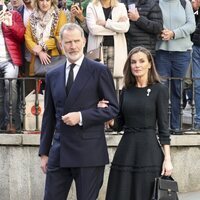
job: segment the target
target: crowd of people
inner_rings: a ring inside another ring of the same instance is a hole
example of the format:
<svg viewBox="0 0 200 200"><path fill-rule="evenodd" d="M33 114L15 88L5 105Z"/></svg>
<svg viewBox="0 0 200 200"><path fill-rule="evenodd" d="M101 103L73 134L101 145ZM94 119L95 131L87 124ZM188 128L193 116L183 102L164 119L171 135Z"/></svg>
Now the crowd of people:
<svg viewBox="0 0 200 200"><path fill-rule="evenodd" d="M47 64L51 62L51 58L59 54L56 43L55 38L59 39L59 32L61 27L66 23L70 22L79 24L83 29L87 41L84 49L84 53L94 49L103 43L103 63L108 66L114 79L119 78L118 88L121 90L123 86L123 66L127 56L131 49L138 46L142 46L150 50L154 58L157 70L160 76L174 78L184 78L191 63L192 66L192 77L195 78L195 106L196 110L195 121L195 128L199 130L200 124L200 102L198 73L198 43L199 31L198 20L199 0L178 0L170 1L162 0L158 1L154 0L123 0L119 3L118 0L103 0L67 1L29 0L12 0L8 2L0 1L2 7L0 20L2 25L1 32L1 42L3 46L3 51L1 51L0 62L1 76L5 78L16 78L20 76L34 76L34 62L38 57L42 64ZM0 107L1 116L0 119L0 129L13 132L21 126L19 118L15 113L19 106L20 96L19 90L20 84L13 80L11 89L12 97L12 109L9 108L9 80L1 80ZM171 106L170 125L171 133L177 134L180 130L181 94L181 85L180 80L172 79L170 84L171 88ZM6 29L16 37L7 39ZM30 84L27 91L31 91L34 87L30 79ZM9 68L9 63L12 63L18 66ZM17 50L16 54L13 47L10 50L11 43ZM169 85L169 81L164 81L165 85ZM17 15L18 19L13 16ZM13 116L11 120L9 116Z"/></svg>
<svg viewBox="0 0 200 200"><path fill-rule="evenodd" d="M77 195L77 200L96 200L102 184L105 165L109 163L108 155L104 131L104 126L117 131L124 131L123 135L112 162L107 191L106 200L139 200L143 199L150 200L153 192L154 179L161 175L170 177L173 168L170 153L170 133L178 133L180 129L180 114L182 94L180 81L175 78L184 78L190 65L192 65L192 76L195 80L195 128L200 130L200 41L200 23L198 13L200 5L199 0L129 0L93 0L75 1L37 0L12 0L8 2L0 1L0 77L5 79L0 79L0 129L13 134L20 127L19 104L20 94L18 89L20 85L17 81L18 76L35 76L34 66L37 60L44 65L50 64L52 59L60 54L60 47L67 60L45 75L45 107L42 124L39 154L41 158L41 168L46 175L45 200L63 200L67 198L72 181L75 180ZM97 62L86 58L83 54L96 48L103 43L103 61ZM114 79L120 77L120 98L118 103ZM168 117L169 97L171 101L171 117ZM167 93L170 86L171 96ZM170 84L167 78L172 78ZM59 47L56 40L60 42Z"/></svg>

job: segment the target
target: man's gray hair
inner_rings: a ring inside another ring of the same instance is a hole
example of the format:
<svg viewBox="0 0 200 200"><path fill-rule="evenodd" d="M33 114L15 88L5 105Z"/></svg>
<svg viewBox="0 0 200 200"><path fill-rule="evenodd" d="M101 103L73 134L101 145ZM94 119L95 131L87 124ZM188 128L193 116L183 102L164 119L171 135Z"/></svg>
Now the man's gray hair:
<svg viewBox="0 0 200 200"><path fill-rule="evenodd" d="M63 38L63 34L65 30L70 31L75 30L79 30L81 34L81 35L84 39L84 32L82 28L78 25L74 23L68 23L64 25L63 25L61 29L60 30L59 37L60 35L60 40L64 39Z"/></svg>

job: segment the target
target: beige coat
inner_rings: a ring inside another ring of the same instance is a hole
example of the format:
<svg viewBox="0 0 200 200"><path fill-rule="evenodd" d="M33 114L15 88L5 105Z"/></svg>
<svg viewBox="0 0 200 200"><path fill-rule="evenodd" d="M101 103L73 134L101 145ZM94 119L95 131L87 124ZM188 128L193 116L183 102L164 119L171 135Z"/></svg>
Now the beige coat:
<svg viewBox="0 0 200 200"><path fill-rule="evenodd" d="M89 31L88 44L87 52L98 47L102 40L104 35L113 35L114 39L114 69L113 76L116 77L122 77L123 75L123 70L124 66L127 56L127 45L126 41L125 34L128 30L130 25L129 20L127 15L127 11L124 4L120 3L116 4L118 5L112 9L112 19L107 19L105 27L96 24L96 21L100 19L105 20L105 16L102 7L100 3L97 4L89 3L87 7L86 14L86 20ZM127 16L127 20L123 22L118 22L121 16L122 18L123 16Z"/></svg>

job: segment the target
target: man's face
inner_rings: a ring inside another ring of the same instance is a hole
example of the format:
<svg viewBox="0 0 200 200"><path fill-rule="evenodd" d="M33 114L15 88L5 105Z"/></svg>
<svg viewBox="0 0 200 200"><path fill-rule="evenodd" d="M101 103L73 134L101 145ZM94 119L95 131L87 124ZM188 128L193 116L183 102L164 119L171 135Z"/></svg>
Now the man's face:
<svg viewBox="0 0 200 200"><path fill-rule="evenodd" d="M82 35L81 37L81 32L79 30L75 29L76 30L65 30L63 33L63 37L61 42L61 46L66 56L71 63L73 63L77 61L83 54L83 50L85 45L85 39Z"/></svg>
<svg viewBox="0 0 200 200"><path fill-rule="evenodd" d="M193 0L191 1L192 5L194 11L198 10L200 6L200 0Z"/></svg>
<svg viewBox="0 0 200 200"><path fill-rule="evenodd" d="M24 4L31 4L31 0L23 0Z"/></svg>
<svg viewBox="0 0 200 200"><path fill-rule="evenodd" d="M22 0L10 0L11 3L14 9L16 9L23 4Z"/></svg>

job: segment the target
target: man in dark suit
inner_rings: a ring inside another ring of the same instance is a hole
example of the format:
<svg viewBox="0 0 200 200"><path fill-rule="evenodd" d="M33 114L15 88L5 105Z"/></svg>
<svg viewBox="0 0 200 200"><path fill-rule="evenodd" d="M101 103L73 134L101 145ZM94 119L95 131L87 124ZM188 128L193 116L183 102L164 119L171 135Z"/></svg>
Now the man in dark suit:
<svg viewBox="0 0 200 200"><path fill-rule="evenodd" d="M85 44L84 32L77 24L66 24L60 31L61 46L67 58L66 63L47 73L46 78L45 105L45 109L42 123L41 138L39 153L41 157L41 169L46 173L45 200L66 200L72 181L75 181L78 200L96 200L103 182L104 166L109 162L106 142L104 132L104 123L117 115L118 111L118 104L115 92L112 76L108 68L100 63L88 59L84 56L83 51ZM109 100L109 104L107 108L97 108L97 103L103 99ZM74 80L70 90L70 81L72 77Z"/></svg>

